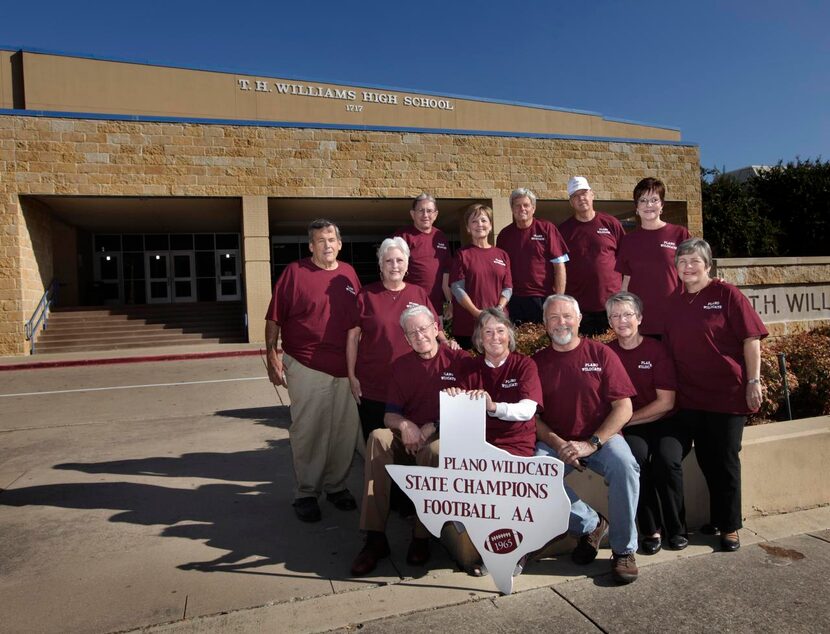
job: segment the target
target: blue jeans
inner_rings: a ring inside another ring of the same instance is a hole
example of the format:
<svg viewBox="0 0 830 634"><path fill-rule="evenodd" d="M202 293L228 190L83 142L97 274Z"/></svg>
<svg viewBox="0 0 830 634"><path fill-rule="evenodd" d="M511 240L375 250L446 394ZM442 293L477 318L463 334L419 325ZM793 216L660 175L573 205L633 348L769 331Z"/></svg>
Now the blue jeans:
<svg viewBox="0 0 830 634"><path fill-rule="evenodd" d="M589 469L602 476L608 484L609 538L612 551L616 554L630 554L637 550L637 531L635 522L639 491L639 478L640 470L625 440L620 434L616 434L603 445L602 449L583 459ZM597 512L580 499L566 483L564 488L571 503L571 510L569 520L569 533L576 536L584 535L594 530L600 520ZM546 455L559 459L558 453L544 442L537 442L536 456ZM565 477L574 470L572 466L565 465Z"/></svg>

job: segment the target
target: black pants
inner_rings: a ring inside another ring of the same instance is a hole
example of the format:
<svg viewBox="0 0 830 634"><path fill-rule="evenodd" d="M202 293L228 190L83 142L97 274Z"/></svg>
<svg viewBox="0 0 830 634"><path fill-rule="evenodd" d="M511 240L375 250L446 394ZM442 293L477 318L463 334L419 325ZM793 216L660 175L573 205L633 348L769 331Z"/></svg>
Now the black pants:
<svg viewBox="0 0 830 634"><path fill-rule="evenodd" d="M596 312L583 312L579 330L584 336L595 336L605 333L609 328L608 318L605 311L598 311Z"/></svg>
<svg viewBox="0 0 830 634"><path fill-rule="evenodd" d="M648 536L661 532L666 537L687 534L685 514L682 462L691 450L692 438L685 424L674 418L670 418L624 428L623 434L640 468L640 495L638 504L637 517L641 535Z"/></svg>
<svg viewBox="0 0 830 634"><path fill-rule="evenodd" d="M372 431L385 427L384 422L385 406L385 402L372 400L361 397L361 401L358 405L358 410L364 441L368 441L368 438Z"/></svg>
<svg viewBox="0 0 830 634"><path fill-rule="evenodd" d="M513 295L510 300L508 305L508 309L511 320L517 325L524 323L536 323L543 324L543 319L542 308L545 298L534 296L519 296Z"/></svg>
<svg viewBox="0 0 830 634"><path fill-rule="evenodd" d="M710 499L710 523L719 528L722 533L735 531L742 527L741 494L741 472L740 455L743 431L746 421L746 416L726 413L709 412L697 410L682 410L681 415L688 424L693 437L697 461L706 480Z"/></svg>

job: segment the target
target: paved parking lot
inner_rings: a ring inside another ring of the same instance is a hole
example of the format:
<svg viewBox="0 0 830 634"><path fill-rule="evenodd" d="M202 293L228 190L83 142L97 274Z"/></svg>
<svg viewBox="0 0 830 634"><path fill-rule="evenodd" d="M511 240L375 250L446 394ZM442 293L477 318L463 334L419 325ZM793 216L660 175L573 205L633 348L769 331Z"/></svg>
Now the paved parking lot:
<svg viewBox="0 0 830 634"><path fill-rule="evenodd" d="M393 555L368 579L349 579L349 564L362 544L357 513L341 513L323 501L323 522L307 525L295 520L291 507L293 481L287 436L288 412L267 380L259 356L0 372L0 632L110 632L149 627L155 631L322 631L365 623L368 631L479 630L481 625L498 632L542 626L538 606L547 606L553 622L573 624L579 631L622 631L730 629L734 631L825 631L830 617L827 604L830 545L828 508L748 522L739 556L712 554L713 538L694 536L688 550L641 559L641 580L623 589L608 583L608 552L603 550L594 565L576 568L566 557L535 564L517 580L514 596L499 598L489 578L474 579L459 572L438 543L427 569L412 569L403 562L411 526L395 515L389 521ZM362 461L356 457L348 485L357 493L362 489ZM658 607L674 615L662 628ZM691 587L697 599L683 600ZM762 550L775 541L776 552Z"/></svg>

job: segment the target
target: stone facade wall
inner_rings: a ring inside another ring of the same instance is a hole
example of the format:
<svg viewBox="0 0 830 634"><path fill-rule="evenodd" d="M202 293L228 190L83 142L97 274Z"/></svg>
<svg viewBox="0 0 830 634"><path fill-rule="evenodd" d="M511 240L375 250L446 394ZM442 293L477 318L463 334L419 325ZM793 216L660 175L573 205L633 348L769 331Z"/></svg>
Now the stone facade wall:
<svg viewBox="0 0 830 634"><path fill-rule="evenodd" d="M739 287L751 300L767 326L771 336L780 336L808 331L818 327L830 325L830 257L793 257L789 258L723 258L715 260L711 274Z"/></svg>
<svg viewBox="0 0 830 634"><path fill-rule="evenodd" d="M23 245L29 222L24 222L18 195L151 196L246 196L407 198L427 190L440 198L505 199L516 185L531 187L541 199L568 199L565 187L569 175L586 174L599 199L629 200L635 183L645 175L655 174L664 180L673 200L686 201L690 232L700 236L702 229L698 148L680 145L485 136L141 122L17 116L0 116L0 218L3 222L0 273L17 278L16 288L0 289L0 299L7 315L0 324L0 354L19 354L24 351L17 340L31 296L43 294L35 274L22 273L23 261L32 262L40 237L28 238L33 244Z"/></svg>

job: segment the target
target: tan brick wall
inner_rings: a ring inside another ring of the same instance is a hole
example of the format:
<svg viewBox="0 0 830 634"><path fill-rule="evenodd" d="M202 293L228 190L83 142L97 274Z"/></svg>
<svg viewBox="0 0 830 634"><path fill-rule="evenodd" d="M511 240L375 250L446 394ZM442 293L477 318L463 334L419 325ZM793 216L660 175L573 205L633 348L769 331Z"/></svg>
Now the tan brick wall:
<svg viewBox="0 0 830 634"><path fill-rule="evenodd" d="M634 186L645 175L657 175L666 182L672 200L686 201L690 231L702 233L698 149L694 147L635 143L411 133L277 128L269 127L83 120L36 117L0 116L0 210L5 227L16 224L20 230L4 231L0 250L11 249L12 262L0 263L0 269L19 278L20 292L9 289L2 296L15 322L27 307L31 297L44 289L35 287L36 273L16 274L17 261L37 259L35 246L20 243L25 232L16 196L22 195L292 197L376 198L411 197L427 190L440 199L504 200L516 186L531 187L540 199L567 200L565 185L570 175L586 175L600 200L629 200ZM19 354L22 350L13 337L1 339L0 354ZM5 317L0 336L20 332L22 325L9 328ZM31 255L18 255L16 249L31 249ZM39 221L32 221L38 232L46 229ZM42 279L46 271L42 267L35 269Z"/></svg>

